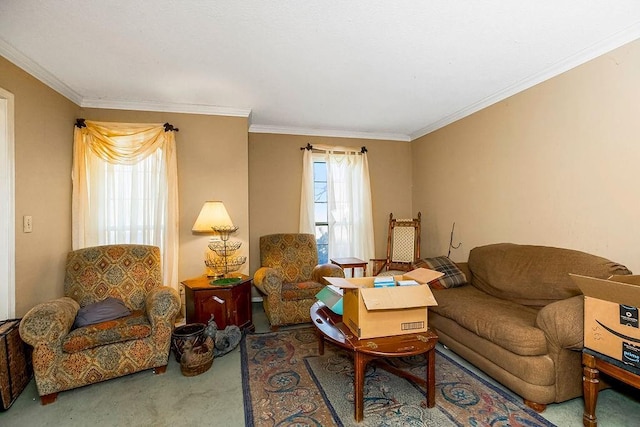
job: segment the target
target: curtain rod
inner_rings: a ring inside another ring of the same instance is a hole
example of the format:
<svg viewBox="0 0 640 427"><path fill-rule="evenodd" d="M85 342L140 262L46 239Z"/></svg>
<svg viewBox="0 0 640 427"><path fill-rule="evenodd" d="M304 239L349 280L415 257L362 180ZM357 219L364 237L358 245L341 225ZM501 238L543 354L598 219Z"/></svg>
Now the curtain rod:
<svg viewBox="0 0 640 427"><path fill-rule="evenodd" d="M165 132L172 131L178 132L180 130L167 122L163 124ZM76 121L75 126L79 128L83 128L86 127L85 119L83 118L77 118Z"/></svg>
<svg viewBox="0 0 640 427"><path fill-rule="evenodd" d="M310 143L306 143L308 144L304 147L300 147L300 150L310 150L310 151L314 150L314 148ZM366 146L362 146L360 149L359 153L362 154L368 152ZM316 149L317 152L324 152L328 150L319 149Z"/></svg>
<svg viewBox="0 0 640 427"><path fill-rule="evenodd" d="M179 129L175 127L167 122L167 123L164 124L165 132L172 131L178 132L179 130Z"/></svg>

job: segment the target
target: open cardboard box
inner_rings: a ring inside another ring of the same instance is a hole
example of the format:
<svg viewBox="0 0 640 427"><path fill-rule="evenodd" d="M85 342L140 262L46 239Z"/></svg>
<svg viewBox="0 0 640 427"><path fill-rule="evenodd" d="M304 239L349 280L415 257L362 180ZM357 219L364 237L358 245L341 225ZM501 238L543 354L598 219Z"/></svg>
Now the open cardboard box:
<svg viewBox="0 0 640 427"><path fill-rule="evenodd" d="M640 367L640 328L638 307L640 307L640 275L628 275L612 276L608 279L600 279L584 276L569 274L584 295L584 346L587 348L636 367Z"/></svg>
<svg viewBox="0 0 640 427"><path fill-rule="evenodd" d="M428 330L427 317L427 307L438 305L427 283L444 276L441 272L420 268L393 278L397 280L416 280L421 285L413 286L374 287L374 277L343 278L331 277L324 277L330 284L342 291L343 323L360 339L424 332Z"/></svg>

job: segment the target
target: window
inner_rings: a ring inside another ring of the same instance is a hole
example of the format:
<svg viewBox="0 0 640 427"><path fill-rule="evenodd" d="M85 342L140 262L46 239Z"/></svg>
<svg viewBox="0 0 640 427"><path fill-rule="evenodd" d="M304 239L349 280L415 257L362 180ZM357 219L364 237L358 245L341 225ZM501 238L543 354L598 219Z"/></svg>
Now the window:
<svg viewBox="0 0 640 427"><path fill-rule="evenodd" d="M178 221L177 166L174 129L170 124L138 124L95 122L79 119L74 132L73 203L72 249L108 244L142 244L158 246L162 256L163 282L178 289Z"/></svg>
<svg viewBox="0 0 640 427"><path fill-rule="evenodd" d="M309 145L304 149L302 185L300 211L300 233L314 233L317 242L319 262L326 263L329 259L337 257L354 257L366 260L372 258L374 251L372 208L366 148L356 149L346 147L314 146Z"/></svg>
<svg viewBox="0 0 640 427"><path fill-rule="evenodd" d="M95 166L100 169L101 178L96 184L96 196L95 205L100 206L98 226L98 244L134 243L156 245L164 252L165 242L163 230L165 226L165 210L156 208L165 204L165 193L162 189L166 187L162 168L158 167L162 160L162 149L158 150L139 162L131 165L101 162Z"/></svg>
<svg viewBox="0 0 640 427"><path fill-rule="evenodd" d="M315 234L317 243L319 264L329 263L329 233L327 184L327 166L325 161L314 161L314 210Z"/></svg>

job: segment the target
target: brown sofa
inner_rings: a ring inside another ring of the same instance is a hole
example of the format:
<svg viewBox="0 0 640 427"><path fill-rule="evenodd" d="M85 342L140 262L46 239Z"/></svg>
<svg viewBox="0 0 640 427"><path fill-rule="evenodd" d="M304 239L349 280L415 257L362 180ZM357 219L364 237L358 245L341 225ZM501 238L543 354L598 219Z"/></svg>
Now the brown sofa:
<svg viewBox="0 0 640 427"><path fill-rule="evenodd" d="M466 263L457 264L466 275L468 284L453 288L433 291L439 306L430 307L429 324L436 329L442 343L493 378L524 398L525 403L538 411L543 411L548 403L559 402L580 396L582 392L581 350L583 345L583 296L569 277L569 273L605 278L613 274L631 274L627 268L604 258L569 249L502 243L473 248Z"/></svg>

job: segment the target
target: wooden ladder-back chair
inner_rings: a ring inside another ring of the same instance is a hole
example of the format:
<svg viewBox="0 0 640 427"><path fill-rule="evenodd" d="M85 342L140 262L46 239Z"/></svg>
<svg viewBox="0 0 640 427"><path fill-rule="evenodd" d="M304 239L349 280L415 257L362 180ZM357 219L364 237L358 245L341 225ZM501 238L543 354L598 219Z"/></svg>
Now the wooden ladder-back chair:
<svg viewBox="0 0 640 427"><path fill-rule="evenodd" d="M391 213L389 219L386 259L372 259L373 275L376 276L381 274L388 275L411 270L414 262L420 258L421 213L418 211L417 218L409 219L395 219Z"/></svg>

